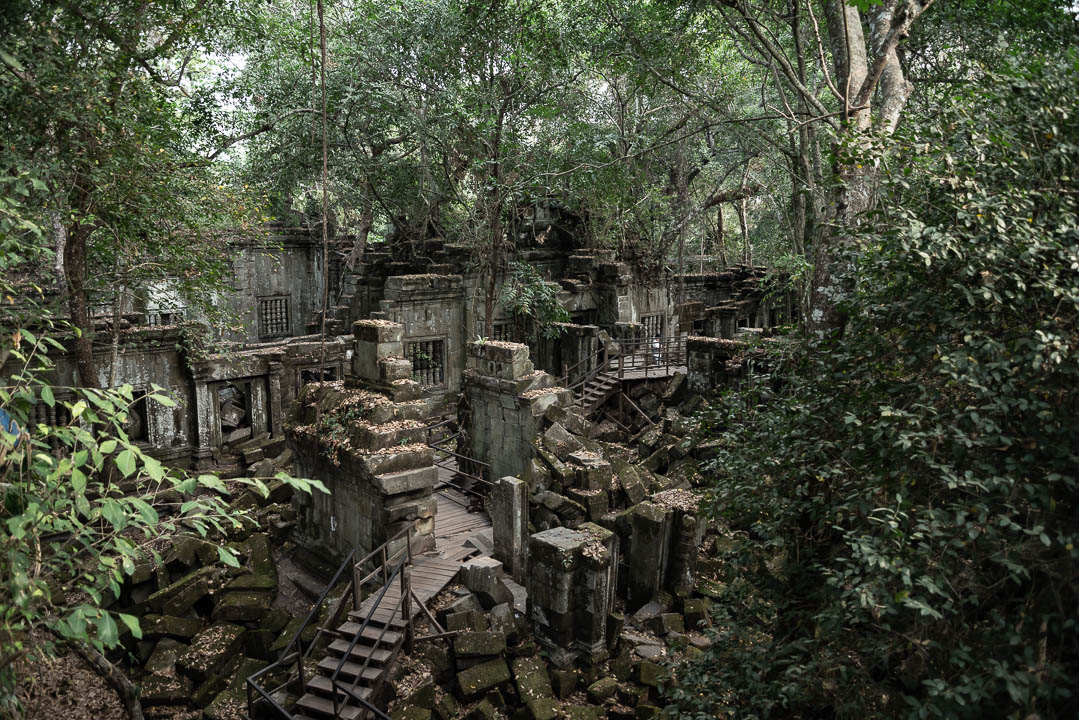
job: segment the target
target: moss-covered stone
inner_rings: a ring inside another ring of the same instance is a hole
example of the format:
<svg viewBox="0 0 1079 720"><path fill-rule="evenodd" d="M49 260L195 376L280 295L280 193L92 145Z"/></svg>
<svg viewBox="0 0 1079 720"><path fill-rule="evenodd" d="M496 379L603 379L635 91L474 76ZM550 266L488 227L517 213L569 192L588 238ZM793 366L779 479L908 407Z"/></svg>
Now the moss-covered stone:
<svg viewBox="0 0 1079 720"><path fill-rule="evenodd" d="M492 704L485 699L479 703L465 716L466 720L499 720L499 716L498 712Z"/></svg>
<svg viewBox="0 0 1079 720"><path fill-rule="evenodd" d="M553 691L556 697L563 700L569 697L576 689L578 684L579 676L576 670L568 669L551 669L550 676Z"/></svg>
<svg viewBox="0 0 1079 720"><path fill-rule="evenodd" d="M467 658L500 655L506 648L506 638L504 633L492 631L484 632L460 632L453 638L453 648L456 656Z"/></svg>
<svg viewBox="0 0 1079 720"><path fill-rule="evenodd" d="M217 600L212 613L213 619L231 622L258 622L270 608L272 598L265 593L256 591L224 592Z"/></svg>
<svg viewBox="0 0 1079 720"><path fill-rule="evenodd" d="M189 649L178 658L177 667L186 675L199 682L203 682L208 676L221 670L232 657L238 652L241 645L244 628L236 625L225 623L211 625L193 638Z"/></svg>
<svg viewBox="0 0 1079 720"><path fill-rule="evenodd" d="M653 662L646 660L642 660L636 668L634 673L636 681L641 684L653 688L658 688L666 676L666 672L663 667Z"/></svg>
<svg viewBox="0 0 1079 720"><path fill-rule="evenodd" d="M405 705L396 709L390 713L391 720L430 720L431 716L431 710L410 705Z"/></svg>
<svg viewBox="0 0 1079 720"><path fill-rule="evenodd" d="M459 705L456 699L453 695L447 694L436 702L434 710L435 716L440 720L456 720L459 715Z"/></svg>
<svg viewBox="0 0 1079 720"><path fill-rule="evenodd" d="M141 702L147 705L157 705L174 706L187 704L192 688L192 681L188 678L174 672L163 675L155 674L144 678L139 682Z"/></svg>
<svg viewBox="0 0 1079 720"><path fill-rule="evenodd" d="M537 657L519 657L512 662L512 669L519 696L525 701L532 699L553 697L553 691L550 678L545 663Z"/></svg>
<svg viewBox="0 0 1079 720"><path fill-rule="evenodd" d="M156 613L165 615L182 616L197 602L208 594L210 590L210 583L219 576L220 570L213 567L204 567L188 574L173 583L149 596L146 603Z"/></svg>
<svg viewBox="0 0 1079 720"><path fill-rule="evenodd" d="M149 614L144 616L140 619L140 626L144 639L153 640L167 637L183 641L189 641L202 627L203 622L199 620L166 615Z"/></svg>
<svg viewBox="0 0 1079 720"><path fill-rule="evenodd" d="M504 660L499 658L485 662L462 671L457 674L458 686L461 696L466 700L480 697L490 690L504 683L509 682L511 678L509 669Z"/></svg>
<svg viewBox="0 0 1079 720"><path fill-rule="evenodd" d="M554 720L557 716L559 704L554 698L544 697L525 699L525 707L529 720Z"/></svg>
<svg viewBox="0 0 1079 720"><path fill-rule="evenodd" d="M587 695L590 701L596 704L602 704L609 699L613 697L617 690L617 681L611 677L607 677L597 680L587 687Z"/></svg>

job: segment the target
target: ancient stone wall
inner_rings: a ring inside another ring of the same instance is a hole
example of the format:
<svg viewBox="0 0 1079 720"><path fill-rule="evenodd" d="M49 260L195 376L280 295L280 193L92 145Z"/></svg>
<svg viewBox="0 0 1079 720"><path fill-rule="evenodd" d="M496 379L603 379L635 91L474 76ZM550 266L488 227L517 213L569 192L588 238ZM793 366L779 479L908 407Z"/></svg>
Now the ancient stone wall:
<svg viewBox="0 0 1079 720"><path fill-rule="evenodd" d="M535 370L529 358L529 348L524 344L490 341L468 343L468 368L465 373L463 387L464 397L459 418L462 434L458 447L461 454L488 464L491 479L507 476L520 476L529 466L532 456L532 438L543 426L543 414L553 405L568 407L572 402L571 391L557 386L555 378L545 372Z"/></svg>
<svg viewBox="0 0 1079 720"><path fill-rule="evenodd" d="M419 385L410 379L412 365L401 356L403 326L386 321L368 320L355 322L352 372L346 381L307 384L293 407L285 433L296 460L296 473L321 480L331 492L296 497L300 521L308 536L343 554L355 549L362 556L407 527L413 527L413 548L418 551L433 549L436 502L431 492L438 478L431 448L424 444L429 416Z"/></svg>

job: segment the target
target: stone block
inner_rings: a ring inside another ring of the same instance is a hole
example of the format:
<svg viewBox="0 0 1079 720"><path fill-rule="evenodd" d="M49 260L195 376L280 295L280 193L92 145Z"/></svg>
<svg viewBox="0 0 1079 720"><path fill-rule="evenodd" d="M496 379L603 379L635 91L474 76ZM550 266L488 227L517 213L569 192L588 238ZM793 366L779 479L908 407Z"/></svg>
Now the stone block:
<svg viewBox="0 0 1079 720"><path fill-rule="evenodd" d="M178 658L176 663L181 672L198 682L202 682L225 666L237 653L241 645L244 628L236 625L225 623L217 623L203 630L192 639L189 649Z"/></svg>
<svg viewBox="0 0 1079 720"><path fill-rule="evenodd" d="M524 558L527 545L528 521L528 485L515 477L504 477L496 485L491 495L491 518L493 527L494 547L494 556L503 563L510 575L520 583L524 577Z"/></svg>
<svg viewBox="0 0 1079 720"><path fill-rule="evenodd" d="M167 587L149 596L147 600L147 605L159 614L167 615L182 616L197 602L208 594L210 581L219 577L221 573L218 568L210 567L203 567L181 578Z"/></svg>
<svg viewBox="0 0 1079 720"><path fill-rule="evenodd" d="M601 517L609 511L609 498L607 490L586 490L571 488L566 491L568 498L585 508L589 520L593 522L598 522Z"/></svg>
<svg viewBox="0 0 1079 720"><path fill-rule="evenodd" d="M506 648L506 638L504 633L495 631L488 631L484 632L460 632L453 639L453 648L456 656L464 658L471 658L500 655Z"/></svg>
<svg viewBox="0 0 1079 720"><path fill-rule="evenodd" d="M706 598L695 598L691 599L686 599L683 604L683 609L686 625L690 630L711 626L711 617L710 613L711 605L711 601Z"/></svg>
<svg viewBox="0 0 1079 720"><path fill-rule="evenodd" d="M430 490L438 480L437 468L431 466L423 468L383 474L375 477L374 482L376 489L387 495L395 495L422 490Z"/></svg>
<svg viewBox="0 0 1079 720"><path fill-rule="evenodd" d="M486 611L498 604L513 602L513 596L501 579L502 562L489 557L477 557L462 563L459 573L459 578L464 585L473 592Z"/></svg>
<svg viewBox="0 0 1079 720"><path fill-rule="evenodd" d="M599 706L609 699L613 698L618 688L618 683L613 677L607 677L598 680L591 684L587 689L587 694L589 701Z"/></svg>
<svg viewBox="0 0 1079 720"><path fill-rule="evenodd" d="M578 671L574 669L552 669L550 672L551 685L555 696L563 700L567 699L577 688L579 677Z"/></svg>
<svg viewBox="0 0 1079 720"><path fill-rule="evenodd" d="M272 597L266 593L257 591L238 591L234 592L226 592L219 596L214 606L212 615L213 619L230 622L258 622L270 608Z"/></svg>
<svg viewBox="0 0 1079 720"><path fill-rule="evenodd" d="M577 437L570 433L559 423L555 423L543 434L543 445L561 461L565 462L571 453L577 452L584 447Z"/></svg>
<svg viewBox="0 0 1079 720"><path fill-rule="evenodd" d="M673 512L650 502L643 502L636 506L630 516L630 551L628 555L629 573L628 585L629 595L629 607L635 609L647 602L664 587L667 571L673 519Z"/></svg>
<svg viewBox="0 0 1079 720"><path fill-rule="evenodd" d="M201 620L165 615L147 614L140 619L140 626L144 639L152 640L164 638L170 638L187 641L197 634L202 626Z"/></svg>
<svg viewBox="0 0 1079 720"><path fill-rule="evenodd" d="M511 680L510 671L504 660L499 658L476 665L457 674L458 687L461 697L466 700L474 699L482 696L487 692Z"/></svg>
<svg viewBox="0 0 1079 720"><path fill-rule="evenodd" d="M652 688L658 688L666 677L666 671L662 666L648 660L642 660L637 666L634 671L635 680L640 684Z"/></svg>
<svg viewBox="0 0 1079 720"><path fill-rule="evenodd" d="M546 666L541 659L534 657L521 657L515 659L512 664L512 669L518 693L523 701L539 698L553 698L553 691L549 674Z"/></svg>
<svg viewBox="0 0 1079 720"><path fill-rule="evenodd" d="M530 539L530 565L528 583L530 619L535 639L547 649L552 661L559 666L568 664L581 655L588 656L605 651L606 637L606 620L612 598L617 560L617 540L612 533L594 524L585 523L578 529L556 528L534 534Z"/></svg>

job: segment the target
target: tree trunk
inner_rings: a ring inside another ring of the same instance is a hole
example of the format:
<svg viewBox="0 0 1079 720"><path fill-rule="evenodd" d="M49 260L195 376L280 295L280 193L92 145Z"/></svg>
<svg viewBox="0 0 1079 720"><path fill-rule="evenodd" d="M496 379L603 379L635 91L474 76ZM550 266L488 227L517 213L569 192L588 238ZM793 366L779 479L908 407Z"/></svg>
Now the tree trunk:
<svg viewBox="0 0 1079 720"><path fill-rule="evenodd" d="M80 385L89 388L100 388L96 364L93 354L93 343L94 329L86 289L87 259L87 240L92 228L77 219L67 236L67 241L64 247L64 264L68 293L68 305L72 323L78 332L75 343L75 361Z"/></svg>
<svg viewBox="0 0 1079 720"><path fill-rule="evenodd" d="M69 642L70 646L100 675L111 685L118 694L131 720L145 720L138 694L138 690L126 675L110 662L100 653L85 643L77 642Z"/></svg>

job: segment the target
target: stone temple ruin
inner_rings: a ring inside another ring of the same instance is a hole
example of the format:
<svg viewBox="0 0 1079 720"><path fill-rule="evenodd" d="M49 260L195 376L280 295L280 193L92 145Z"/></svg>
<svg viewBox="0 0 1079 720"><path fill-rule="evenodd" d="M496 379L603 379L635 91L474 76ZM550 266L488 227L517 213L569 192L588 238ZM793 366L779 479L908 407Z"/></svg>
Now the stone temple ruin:
<svg viewBox="0 0 1079 720"><path fill-rule="evenodd" d="M181 402L174 410L144 399L135 406L132 435L148 453L173 464L269 478L282 469L323 482L330 492L291 496L277 483L271 499L243 498L264 519L266 532L244 540L245 572L223 584L196 567L204 547L196 543L161 576L146 575L124 598L160 628L146 671L149 705L194 704L208 717L225 718L238 707L251 718L455 718L654 717L659 711L668 658L691 655L707 645L708 606L722 591L700 576L710 548L721 542L697 513L701 469L710 447L693 440L693 417L713 390L740 382L752 355L752 341L789 315L783 304L764 295L761 268L737 267L721 272L645 277L607 251L583 250L569 231L552 231L543 247L521 241L514 254L554 285L571 318L554 337L515 342L520 318L496 315L493 337L483 337L483 291L460 246L432 240L421 263L372 246L351 271L336 253L329 271L331 308L325 345L318 333L322 270L318 242L305 233L278 227L278 243L238 245L233 293L223 300L247 319L226 353L195 358L183 351L177 319L148 306L125 314L116 373L101 347L102 372L139 389L167 386ZM286 603L287 588L307 594L304 611ZM200 638L220 652L190 658ZM75 373L70 359L60 358L61 381ZM541 207L535 222L553 224Z"/></svg>

